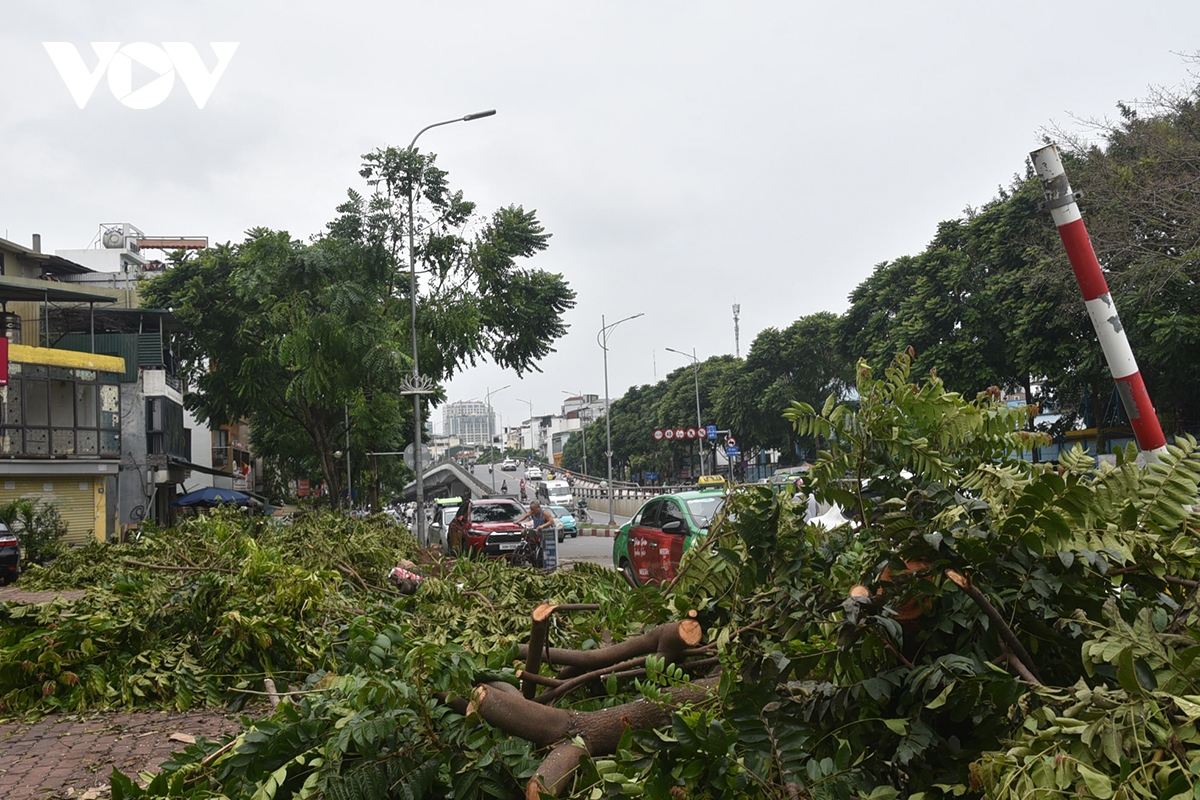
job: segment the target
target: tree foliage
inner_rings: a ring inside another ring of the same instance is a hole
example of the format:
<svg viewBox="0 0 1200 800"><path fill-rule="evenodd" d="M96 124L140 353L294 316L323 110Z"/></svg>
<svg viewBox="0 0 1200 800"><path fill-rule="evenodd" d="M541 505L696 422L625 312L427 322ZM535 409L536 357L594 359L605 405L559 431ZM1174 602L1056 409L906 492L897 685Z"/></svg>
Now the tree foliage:
<svg viewBox="0 0 1200 800"><path fill-rule="evenodd" d="M853 363L861 355L875 371L886 368L895 353L912 348L917 372L937 371L950 390L972 396L991 387L1024 392L1027 398L1064 415L1058 428L1120 426L1126 423L1109 372L1050 214L1040 207L1041 188L1027 163L994 199L940 225L923 251L883 262L849 294L849 308L841 315L819 313L801 317L785 329L767 327L755 338L744 361L733 360L701 380L705 421L733 431L745 451L778 450L782 463L812 454L815 444L782 421L778 411L794 400L818 406L828 392L851 388ZM1062 143L1072 185L1084 191L1081 209L1151 396L1168 433L1200 433L1200 256L1200 209L1193 189L1200 172L1200 89L1194 86L1178 93L1159 91L1143 104L1121 104L1119 119L1093 121L1088 137L1053 130L1053 137ZM613 403L615 461L665 469L680 463L679 445L655 443L644 435L647 424L687 425L686 374L677 369L664 380ZM579 452L568 442L568 465L579 468Z"/></svg>
<svg viewBox="0 0 1200 800"><path fill-rule="evenodd" d="M173 310L189 330L180 355L194 390L185 399L200 419L219 423L248 418L254 430L256 452L269 457L278 472L318 468L336 498L343 483L334 452L344 447L348 414L355 439L351 453L399 449L411 437L410 409L398 397L399 380L412 370L412 333L406 239L412 225L420 272L417 325L420 373L439 382L484 358L520 373L533 369L565 331L562 314L574 305L574 295L561 276L525 266L523 262L547 248L549 238L534 213L512 205L481 219L474 205L449 188L447 173L435 166L434 156L389 147L366 155L361 173L371 190L368 195L352 190L324 234L305 244L280 231L253 228L242 243L220 245L174 265L142 288L146 303ZM419 202L410 221L406 199L410 186Z"/></svg>

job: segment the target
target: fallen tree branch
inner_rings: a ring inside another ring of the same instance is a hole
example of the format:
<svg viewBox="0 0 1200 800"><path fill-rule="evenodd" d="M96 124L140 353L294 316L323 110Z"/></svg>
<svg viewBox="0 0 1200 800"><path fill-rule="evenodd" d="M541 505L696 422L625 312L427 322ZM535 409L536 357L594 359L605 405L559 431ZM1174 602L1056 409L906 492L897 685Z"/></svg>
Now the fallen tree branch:
<svg viewBox="0 0 1200 800"><path fill-rule="evenodd" d="M607 675L644 666L646 661L646 655L638 658L612 665L608 665L564 680L560 680L558 686L551 688L536 698L538 703L551 703L582 685L592 681L604 679Z"/></svg>
<svg viewBox="0 0 1200 800"><path fill-rule="evenodd" d="M183 566L154 564L138 561L131 559L123 559L122 563L129 565L152 570L184 572L211 572L227 574L239 574L235 570L213 567Z"/></svg>
<svg viewBox="0 0 1200 800"><path fill-rule="evenodd" d="M1028 652L996 608L978 588L973 585L967 577L952 569L946 569L945 573L946 577L968 595L996 626L999 634L1011 651L1012 656L1024 667L1023 677L1035 684L1043 685L1037 675L1033 661Z"/></svg>
<svg viewBox="0 0 1200 800"><path fill-rule="evenodd" d="M690 617L680 621L657 626L642 634L607 647L588 650L577 650L554 648L547 648L543 655L546 662L566 667L557 676L561 681L586 672L614 665L641 656L652 654L660 655L669 663L676 663L685 651L698 645L703 635L702 627L698 621ZM519 648L519 655L528 660L530 647L522 644Z"/></svg>
<svg viewBox="0 0 1200 800"><path fill-rule="evenodd" d="M519 680L524 681L530 681L539 685L552 688L562 685L564 682L555 678L534 673L530 673L524 670L518 670L516 674Z"/></svg>
<svg viewBox="0 0 1200 800"><path fill-rule="evenodd" d="M583 748L590 756L607 755L616 751L625 729L643 730L667 725L674 710L683 705L708 699L720 679L709 678L663 692L664 702L660 704L641 699L610 708L586 712L558 709L528 700L516 692L500 689L493 683L476 686L468 709L504 732L527 740L541 747L556 746L526 786L526 796L536 798L539 792L553 793L562 789L574 774L581 753L572 753L565 747L578 737L583 743Z"/></svg>
<svg viewBox="0 0 1200 800"><path fill-rule="evenodd" d="M571 742L563 742L552 749L527 784L525 793L527 800L538 800L544 794L556 796L565 789L576 771L583 756L587 753L586 749Z"/></svg>

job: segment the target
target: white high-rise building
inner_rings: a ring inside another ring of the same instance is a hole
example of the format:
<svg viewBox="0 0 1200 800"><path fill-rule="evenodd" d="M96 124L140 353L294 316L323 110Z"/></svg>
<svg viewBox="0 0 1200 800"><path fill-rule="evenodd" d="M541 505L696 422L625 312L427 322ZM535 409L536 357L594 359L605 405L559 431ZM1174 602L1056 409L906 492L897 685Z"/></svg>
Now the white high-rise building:
<svg viewBox="0 0 1200 800"><path fill-rule="evenodd" d="M489 443L489 431L493 436L500 433L493 420L489 421L488 408L485 403L472 400L449 403L443 409L443 434L447 436L457 436L462 444L485 445Z"/></svg>

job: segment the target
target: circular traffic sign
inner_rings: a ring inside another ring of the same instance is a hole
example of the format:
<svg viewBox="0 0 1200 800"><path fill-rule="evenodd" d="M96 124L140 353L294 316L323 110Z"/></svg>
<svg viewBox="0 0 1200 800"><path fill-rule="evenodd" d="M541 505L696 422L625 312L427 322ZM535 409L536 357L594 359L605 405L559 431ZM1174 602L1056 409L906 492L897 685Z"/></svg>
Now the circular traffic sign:
<svg viewBox="0 0 1200 800"><path fill-rule="evenodd" d="M666 439L673 439L675 436L675 431L672 429L667 429L663 432Z"/></svg>
<svg viewBox="0 0 1200 800"><path fill-rule="evenodd" d="M655 429L653 433L653 438L654 436L655 441L661 441L664 435L664 431L661 429Z"/></svg>
<svg viewBox="0 0 1200 800"><path fill-rule="evenodd" d="M681 428L677 428L675 432L676 439L681 439L685 438L686 433L685 429Z"/></svg>
<svg viewBox="0 0 1200 800"><path fill-rule="evenodd" d="M697 435L697 430L694 428L688 428L686 431L686 435L688 439L695 439Z"/></svg>
<svg viewBox="0 0 1200 800"><path fill-rule="evenodd" d="M726 443L728 447L737 447L737 442L733 436L729 436Z"/></svg>

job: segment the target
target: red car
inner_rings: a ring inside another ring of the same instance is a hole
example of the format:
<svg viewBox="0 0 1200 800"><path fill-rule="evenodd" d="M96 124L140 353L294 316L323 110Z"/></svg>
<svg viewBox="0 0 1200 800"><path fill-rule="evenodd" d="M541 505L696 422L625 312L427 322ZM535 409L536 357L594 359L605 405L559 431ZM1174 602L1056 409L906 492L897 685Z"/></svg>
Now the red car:
<svg viewBox="0 0 1200 800"><path fill-rule="evenodd" d="M466 499L461 503L449 524L447 535L448 551L453 554L481 555L492 558L509 558L518 547L523 537L523 527L515 521L525 514L525 508L516 501L506 498L492 498L479 500Z"/></svg>

